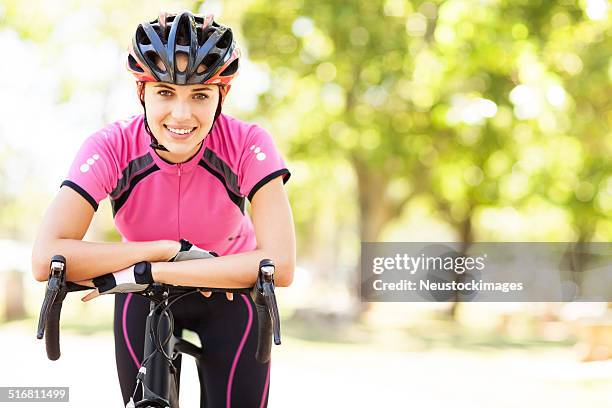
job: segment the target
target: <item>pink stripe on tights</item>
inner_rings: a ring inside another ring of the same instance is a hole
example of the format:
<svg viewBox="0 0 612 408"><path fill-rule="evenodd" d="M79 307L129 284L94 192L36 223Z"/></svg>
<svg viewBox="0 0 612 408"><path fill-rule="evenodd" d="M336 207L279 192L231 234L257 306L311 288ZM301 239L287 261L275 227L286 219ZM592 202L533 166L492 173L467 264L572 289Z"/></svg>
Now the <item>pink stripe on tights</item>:
<svg viewBox="0 0 612 408"><path fill-rule="evenodd" d="M246 328L239 345L233 360L232 366L229 375L228 382L226 394L226 408L231 408L231 393L236 367L248 335L250 331L252 325L253 315L253 311L251 306L245 294L241 294L241 297L246 305L248 310L248 319Z"/></svg>
<svg viewBox="0 0 612 408"><path fill-rule="evenodd" d="M267 392L269 385L270 380L271 360L268 363L268 368L267 372L266 379L263 389L262 398L260 404L260 408L263 408L265 405Z"/></svg>
<svg viewBox="0 0 612 408"><path fill-rule="evenodd" d="M140 364L131 345L131 343L128 336L126 319L127 321L127 309L133 295L131 292L127 296L123 306L122 319L122 326L124 339L129 352L133 360L136 365L137 369L140 369Z"/></svg>

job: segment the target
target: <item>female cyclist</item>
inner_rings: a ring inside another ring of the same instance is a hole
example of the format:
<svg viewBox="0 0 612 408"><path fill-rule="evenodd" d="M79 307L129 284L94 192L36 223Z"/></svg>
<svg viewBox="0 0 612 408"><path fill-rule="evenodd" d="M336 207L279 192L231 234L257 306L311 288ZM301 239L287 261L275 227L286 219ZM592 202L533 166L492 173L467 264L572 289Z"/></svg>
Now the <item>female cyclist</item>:
<svg viewBox="0 0 612 408"><path fill-rule="evenodd" d="M295 261L295 241L292 214L283 184L290 176L269 134L259 126L241 121L221 113L222 104L238 71L240 54L230 28L216 23L212 17L184 12L176 15L162 13L156 21L139 24L129 50L127 68L136 77L138 94L145 113L110 124L92 135L84 142L43 221L34 246L32 260L34 277L41 282L47 278L48 264L52 255L62 253L68 261L68 280L92 283L97 288L83 299L88 300L100 294L116 293L114 327L117 369L124 402L128 402L134 391L136 375L143 357L145 322L149 309L149 300L121 292L136 285L147 285L152 282L189 286L236 288L252 286L256 279L259 261L266 257L276 262L275 283L286 287L292 280ZM202 392L201 407L261 407L267 405L270 365L255 361L257 318L251 298L243 295L231 301L231 296L205 294L187 297L173 305L176 336L184 329L194 330L206 346L199 376ZM121 243L98 243L82 241L100 201L108 196L111 202L115 224L123 239ZM201 249L215 252L219 257L172 262L179 253ZM250 200L252 219L245 210L245 199Z"/></svg>

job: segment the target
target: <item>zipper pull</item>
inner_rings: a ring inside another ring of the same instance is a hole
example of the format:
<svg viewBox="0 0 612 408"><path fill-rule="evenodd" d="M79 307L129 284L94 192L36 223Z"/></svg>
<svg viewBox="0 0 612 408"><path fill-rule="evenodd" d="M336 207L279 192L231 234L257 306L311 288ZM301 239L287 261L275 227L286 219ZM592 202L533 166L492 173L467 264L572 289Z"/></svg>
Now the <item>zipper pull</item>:
<svg viewBox="0 0 612 408"><path fill-rule="evenodd" d="M178 174L179 178L181 175L181 171L182 165L180 162L178 165L177 163L178 169Z"/></svg>

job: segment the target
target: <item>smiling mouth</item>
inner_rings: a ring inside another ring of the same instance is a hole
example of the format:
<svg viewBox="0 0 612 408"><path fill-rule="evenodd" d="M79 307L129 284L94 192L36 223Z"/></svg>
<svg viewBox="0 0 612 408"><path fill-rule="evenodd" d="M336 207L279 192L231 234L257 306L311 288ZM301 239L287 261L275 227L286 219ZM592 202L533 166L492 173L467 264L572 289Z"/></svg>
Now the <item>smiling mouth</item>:
<svg viewBox="0 0 612 408"><path fill-rule="evenodd" d="M170 127L166 125L163 125L165 129L169 131L171 134L182 137L185 137L192 134L195 130L198 127L184 128L178 128Z"/></svg>

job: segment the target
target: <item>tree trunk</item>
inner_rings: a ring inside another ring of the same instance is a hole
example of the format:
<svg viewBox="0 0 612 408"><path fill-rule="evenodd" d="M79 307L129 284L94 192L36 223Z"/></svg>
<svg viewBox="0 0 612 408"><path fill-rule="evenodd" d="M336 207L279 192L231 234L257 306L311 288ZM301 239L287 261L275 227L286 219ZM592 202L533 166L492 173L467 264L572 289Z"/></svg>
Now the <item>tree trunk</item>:
<svg viewBox="0 0 612 408"><path fill-rule="evenodd" d="M386 191L388 184L388 179L381 173L377 173L359 160L354 160L353 165L356 172L358 188L359 212L359 233L361 243L366 242L376 242L380 235L385 225L396 216L386 196ZM353 276L353 281L348 284L355 289L357 294L361 292L361 265L359 264ZM356 304L355 311L358 319L369 307L369 303L361 302L361 299L356 299Z"/></svg>
<svg viewBox="0 0 612 408"><path fill-rule="evenodd" d="M25 317L24 296L23 273L16 270L11 270L6 274L5 289L6 293L5 304L5 320L8 321L21 319Z"/></svg>
<svg viewBox="0 0 612 408"><path fill-rule="evenodd" d="M460 255L464 257L473 240L472 231L472 225L470 216L472 211L470 210L468 214L464 220L461 224L460 236L461 240ZM456 319L459 303L458 292L455 292L455 300L448 311L449 316L454 322ZM464 278L465 275L455 276L455 280L459 281Z"/></svg>

